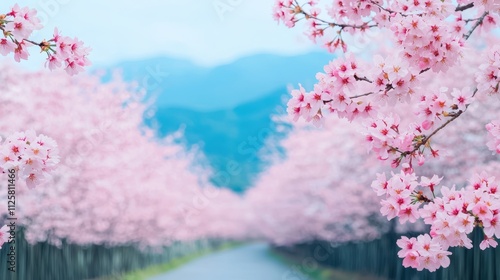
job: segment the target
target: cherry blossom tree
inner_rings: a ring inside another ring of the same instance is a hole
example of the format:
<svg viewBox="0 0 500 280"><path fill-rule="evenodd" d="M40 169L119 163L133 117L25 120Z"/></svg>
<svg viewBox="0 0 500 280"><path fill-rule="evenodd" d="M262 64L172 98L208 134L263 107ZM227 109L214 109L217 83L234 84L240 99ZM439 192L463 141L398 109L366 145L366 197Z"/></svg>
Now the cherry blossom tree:
<svg viewBox="0 0 500 280"><path fill-rule="evenodd" d="M500 66L498 40L493 30L497 26L500 6L497 1L404 1L350 0L332 1L330 6L314 1L276 0L273 17L289 27L296 27L300 21L305 21L308 37L333 52L338 49L348 53L326 64L323 72L316 75L318 82L310 93L302 88L293 91L287 109L295 120L302 119L320 126L329 118L343 118L364 127L361 133L367 147L380 161L393 169L390 173L379 173L372 185L381 199L381 211L389 220L398 216L400 221L413 222L420 219L430 226L430 232L417 238L402 238L397 243L402 249L399 253L404 266L433 271L449 265L449 247L458 246L473 247L468 236L475 227L482 229L486 238L480 245L481 249L497 245L495 239L500 237L497 221L500 207L496 181L491 168L484 167L465 181L462 174L445 178L446 182L459 185L447 187L441 183L443 175L452 175L438 167L424 177L424 171L436 166L433 161L446 155L451 165L470 161L474 158L481 158L486 165L492 161L475 154L477 147L462 147L459 152L448 152L449 144L465 139L451 132L454 124L468 129L472 123L476 131L481 128L489 137L487 145L493 152L499 153L499 123L492 114L477 118L471 117L474 106L486 105L475 110L484 110L496 101L493 96L498 94ZM364 37L378 43L386 39L388 47L370 52L368 57L349 53L349 37ZM474 138L469 129L467 137Z"/></svg>
<svg viewBox="0 0 500 280"><path fill-rule="evenodd" d="M17 207L18 222L24 227L26 239L31 242L47 241L58 246L65 243L115 245L132 243L142 247L161 247L175 241L190 241L208 238L242 238L247 235L253 219L247 204L238 196L228 190L219 189L209 183L210 170L194 163L202 157L197 151L187 151L173 140L180 135L170 136L162 140L156 138L153 130L145 127L143 122L148 103L143 102L144 90L117 78L104 85L99 76L82 75L71 77L58 72L48 73L42 72L26 73L6 64L0 73L1 103L0 112L5 120L0 125L0 132L6 139L0 150L3 161L0 167L5 172L13 168L27 180L17 182L16 193L20 202ZM37 43L28 38L32 32L41 28L35 10L15 5L10 12L0 17L0 27L5 33L0 45L2 55L13 53L16 61L28 58L28 46L38 45L47 55L46 67L52 70L61 67L72 76L89 64L87 57L89 51L80 40L61 36L56 28L51 39ZM5 226L0 231L0 243L6 242ZM6 199L7 190L3 189L0 197ZM0 215L5 216L7 209L1 208ZM29 129L25 132L17 132L20 127Z"/></svg>
<svg viewBox="0 0 500 280"><path fill-rule="evenodd" d="M361 141L352 141L359 132L345 120L329 119L325 122L332 130L315 129L301 124L294 125L292 131L279 145L284 151L284 156L276 152L271 155L272 165L260 176L254 187L247 191L246 199L253 207L259 220L258 229L263 237L279 245L286 245L313 240L328 240L334 242L342 242L372 239L389 230L389 224L378 216L379 204L372 198L373 194L371 189L366 187L372 180L371 174L381 169L376 159L365 161L366 152Z"/></svg>
<svg viewBox="0 0 500 280"><path fill-rule="evenodd" d="M39 72L26 73L7 66L0 76L4 94L0 96L0 103L9 105L0 108L1 115L13 116L0 124L0 131L10 133L20 127L26 127L50 135L58 144L61 161L52 173L52 179L29 192L19 183L19 206L17 210L18 220L25 228L26 238L31 242L47 241L58 246L65 242L79 244L135 244L142 247L161 247L175 241L191 241L208 238L237 238L245 235L245 219L240 219L247 211L239 196L227 190L221 190L209 183L210 169L195 164L202 156L195 151L187 152L183 146L174 143L175 135L162 140L156 138L154 131L144 125L144 116L149 104L142 102L145 91L118 79L103 85L99 77L83 74L73 77L63 74ZM0 198L8 192L0 190ZM0 209L1 214L7 209Z"/></svg>
<svg viewBox="0 0 500 280"><path fill-rule="evenodd" d="M41 51L46 53L48 67L52 70L65 64L65 71L73 76L91 63L87 59L90 49L83 46L83 42L60 35L56 28L52 38L39 43L29 39L33 32L43 28L37 15L37 10L26 7L22 8L16 3L7 14L0 14L0 29L3 33L3 37L0 41L0 53L5 56L14 53L14 61L27 60L29 55L28 47L34 45L39 46ZM7 169L15 169L21 176L22 180L27 180L28 186L32 188L48 176L48 172L58 163L57 145L52 139L44 135L38 135L33 131L26 132L19 132L8 137L0 147L2 158L0 169L4 174Z"/></svg>
<svg viewBox="0 0 500 280"><path fill-rule="evenodd" d="M52 38L39 43L29 39L33 32L42 28L40 20L36 15L38 11L25 7L21 8L16 3L7 14L0 14L0 29L3 33L3 38L0 39L0 54L5 56L14 53L14 61L27 60L29 55L28 47L32 45L40 46L41 52L46 52L48 67L52 70L61 67L64 62L66 72L73 75L81 71L91 63L87 59L90 49L83 46L83 42L60 35L56 28ZM49 178L50 173L59 161L57 145L53 139L42 134L38 135L32 129L24 132L16 132L10 135L4 140L0 136L0 172L9 174L9 185L15 185L18 176L25 181L28 188L33 188ZM7 226L0 228L0 246L6 242ZM8 190L9 195L15 195L15 190ZM7 116L12 118L14 114Z"/></svg>

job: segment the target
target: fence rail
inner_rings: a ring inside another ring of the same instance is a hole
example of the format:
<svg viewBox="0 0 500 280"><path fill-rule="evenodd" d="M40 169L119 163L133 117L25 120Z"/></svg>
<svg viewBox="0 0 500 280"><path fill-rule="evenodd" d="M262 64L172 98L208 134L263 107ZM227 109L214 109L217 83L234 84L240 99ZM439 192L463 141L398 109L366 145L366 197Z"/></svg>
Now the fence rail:
<svg viewBox="0 0 500 280"><path fill-rule="evenodd" d="M450 256L451 264L447 269L441 268L435 272L421 271L402 267L402 260L397 255L399 248L396 244L396 240L400 238L400 235L392 233L384 235L381 239L364 242L354 242L338 245L323 241L315 241L288 247L276 247L279 252L292 256L296 259L307 261L314 261L325 266L347 271L364 273L388 279L407 280L421 279L436 280L469 280L473 279L488 280L500 280L500 245L496 248L489 248L483 251L479 249L479 245L483 238L482 233L477 229L470 235L475 247L469 250L461 247L451 248L452 255Z"/></svg>
<svg viewBox="0 0 500 280"><path fill-rule="evenodd" d="M160 252L145 252L138 249L134 246L127 246L107 247L103 245L95 245L83 246L71 244L63 244L60 248L46 243L29 244L25 239L22 231L18 231L16 239L16 273L8 271L7 254L10 246L6 242L0 251L0 279L5 280L66 280L93 279L105 276L118 274L144 268L151 265L166 263L171 260L207 249L218 247L221 242L204 240L190 243L175 243L168 247L163 248Z"/></svg>

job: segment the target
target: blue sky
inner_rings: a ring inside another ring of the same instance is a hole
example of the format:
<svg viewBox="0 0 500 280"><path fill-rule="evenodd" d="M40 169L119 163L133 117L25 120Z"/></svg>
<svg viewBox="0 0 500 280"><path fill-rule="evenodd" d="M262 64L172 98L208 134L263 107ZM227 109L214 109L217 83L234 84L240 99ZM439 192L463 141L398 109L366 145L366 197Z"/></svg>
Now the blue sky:
<svg viewBox="0 0 500 280"><path fill-rule="evenodd" d="M146 0L139 1L121 0L24 0L12 1L0 2L0 11L7 11L15 2L22 6L29 6L37 9L46 27L35 35L41 39L49 37L56 25L65 35L76 36L93 48L91 59L95 65L106 65L128 59L139 59L159 55L164 55L185 58L205 66L223 64L246 55L257 53L297 54L311 51L314 47L302 33L302 28L290 29L278 24L272 19L272 10L273 0ZM38 56L34 52L28 66L41 65L44 58L34 59Z"/></svg>

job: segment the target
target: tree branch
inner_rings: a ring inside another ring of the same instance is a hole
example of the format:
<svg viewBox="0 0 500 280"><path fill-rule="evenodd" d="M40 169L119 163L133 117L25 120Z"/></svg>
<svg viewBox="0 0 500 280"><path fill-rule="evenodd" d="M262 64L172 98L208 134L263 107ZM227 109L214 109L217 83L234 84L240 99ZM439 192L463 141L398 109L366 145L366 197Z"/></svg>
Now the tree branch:
<svg viewBox="0 0 500 280"><path fill-rule="evenodd" d="M463 36L466 41L472 34L477 27L482 24L483 21L487 14L488 16L489 12L484 12L482 16L478 19L474 26L470 29L468 33Z"/></svg>
<svg viewBox="0 0 500 280"><path fill-rule="evenodd" d="M430 134L428 136L424 136L422 140L416 145L412 151L408 152L402 152L402 156L405 156L410 155L414 153L419 150L422 146L426 145L429 140L435 135L449 124L462 115L467 109L469 105L467 105L465 110L460 110L455 114L448 120L443 124L440 126ZM477 93L478 89L477 88L474 90L473 97Z"/></svg>
<svg viewBox="0 0 500 280"><path fill-rule="evenodd" d="M472 1L471 3L461 6L457 6L455 10L457 12L464 11L473 7L474 7L474 3Z"/></svg>

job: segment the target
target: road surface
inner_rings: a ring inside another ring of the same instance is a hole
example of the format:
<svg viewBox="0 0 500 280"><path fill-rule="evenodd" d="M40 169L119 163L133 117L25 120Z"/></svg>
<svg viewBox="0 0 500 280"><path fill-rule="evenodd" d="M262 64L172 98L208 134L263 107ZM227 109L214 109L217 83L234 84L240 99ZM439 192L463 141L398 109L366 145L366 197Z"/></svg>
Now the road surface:
<svg viewBox="0 0 500 280"><path fill-rule="evenodd" d="M270 253L268 245L267 244L251 244L215 253L192 261L183 266L164 274L147 279L149 280L310 280L300 272L300 267L293 268L289 267L273 257Z"/></svg>

